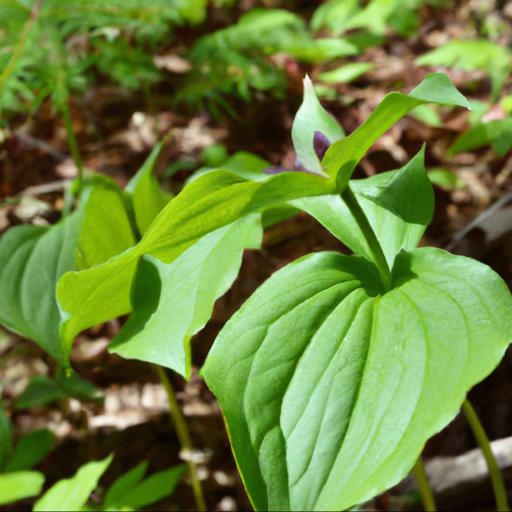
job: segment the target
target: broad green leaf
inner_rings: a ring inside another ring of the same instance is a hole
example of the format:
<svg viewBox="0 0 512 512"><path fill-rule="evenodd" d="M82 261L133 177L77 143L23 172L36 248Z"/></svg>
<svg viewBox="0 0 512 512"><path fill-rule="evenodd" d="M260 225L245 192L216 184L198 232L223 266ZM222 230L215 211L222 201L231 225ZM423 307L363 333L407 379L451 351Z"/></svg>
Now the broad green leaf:
<svg viewBox="0 0 512 512"><path fill-rule="evenodd" d="M435 103L468 107L467 101L457 90L445 74L436 73L428 76L414 89L407 95L397 92L393 92L387 95L362 125L347 137L331 145L327 151L322 161L325 171L332 176L336 176L339 183L339 189L342 190L350 178L355 167L370 147L390 128L401 118L419 105L430 103Z"/></svg>
<svg viewBox="0 0 512 512"><path fill-rule="evenodd" d="M106 470L112 459L112 455L103 460L88 463L81 467L74 476L68 479L61 480L52 486L35 504L33 510L35 512L44 512L48 511L63 512L79 510L86 502L92 492L96 487L100 478Z"/></svg>
<svg viewBox="0 0 512 512"><path fill-rule="evenodd" d="M133 245L135 241L124 206L121 192L106 180L102 180L100 185L87 190L80 209L51 227L35 226L25 226L10 228L0 241L0 323L12 330L36 342L62 365L67 366L70 346L61 344L60 322L61 318L55 295L56 285L61 275L77 266L82 268L100 263Z"/></svg>
<svg viewBox="0 0 512 512"><path fill-rule="evenodd" d="M130 491L141 481L145 474L147 469L148 463L147 461L143 461L133 468L116 479L106 492L104 503L104 507L108 509L115 506L117 504L121 503L124 497Z"/></svg>
<svg viewBox="0 0 512 512"><path fill-rule="evenodd" d="M0 474L0 505L3 505L15 502L19 500L32 497L37 495L41 492L44 482L44 477L41 473L33 471L21 471L4 474Z"/></svg>
<svg viewBox="0 0 512 512"><path fill-rule="evenodd" d="M347 83L352 81L375 68L374 64L363 62L353 62L319 74L318 79L323 82L331 84L342 83Z"/></svg>
<svg viewBox="0 0 512 512"><path fill-rule="evenodd" d="M60 388L54 380L46 376L34 376L31 380L20 396L15 400L15 409L28 409L39 406L43 406L64 398L65 394Z"/></svg>
<svg viewBox="0 0 512 512"><path fill-rule="evenodd" d="M411 250L416 247L432 218L434 207L434 198L431 184L424 169L424 150L422 150L401 169L378 174L367 179L350 181L350 186L364 211L380 243L389 266L391 269L396 255L402 250ZM371 260L372 255L365 238L351 212L340 195L332 195L300 199L291 203L297 207L307 212L315 218L327 229L355 253Z"/></svg>
<svg viewBox="0 0 512 512"><path fill-rule="evenodd" d="M272 167L271 163L249 152L239 151L234 154L222 163L221 168L224 170L228 170L241 177L248 180L261 181L268 179L269 175L263 171ZM286 219L295 214L298 210L288 205L285 204L264 210L262 216L262 226L266 228L276 223ZM204 167L198 170L189 178L188 183L207 173L212 172L217 169Z"/></svg>
<svg viewBox="0 0 512 512"><path fill-rule="evenodd" d="M138 230L140 234L144 234L154 219L167 203L169 200L169 196L162 189L154 173L156 164L164 143L161 143L156 145L142 167L130 181L125 189L131 198L133 209Z"/></svg>
<svg viewBox="0 0 512 512"><path fill-rule="evenodd" d="M164 263L170 263L205 235L231 223L246 215L259 212L272 206L279 205L294 198L326 194L334 190L334 181L304 173L284 173L260 182L247 181L227 171L216 171L208 173L190 184L164 208L137 245L100 265L80 272L68 272L58 283L57 294L63 317L62 329L65 346L70 347L75 336L83 329L131 312L130 291L140 257L146 254L156 257Z"/></svg>
<svg viewBox="0 0 512 512"><path fill-rule="evenodd" d="M181 465L162 471L153 474L136 485L125 493L115 504L118 508L127 507L137 510L152 504L172 494L181 477L186 470L186 465Z"/></svg>
<svg viewBox="0 0 512 512"><path fill-rule="evenodd" d="M207 359L203 373L222 408L239 469L254 506L259 510L344 510L374 496L399 482L412 467L427 439L445 427L457 413L468 390L495 369L512 338L512 297L504 282L491 269L475 261L430 248L399 254L394 271L394 289L384 294L372 284L376 282L375 271L362 259L331 253L318 253L302 258L279 271L263 284L222 329Z"/></svg>
<svg viewBox="0 0 512 512"><path fill-rule="evenodd" d="M334 117L325 110L320 103L317 97L312 83L308 76L304 80L304 99L295 117L292 128L292 138L295 151L298 159L303 166L307 169L318 173L322 173L322 166L314 148L314 138L315 132L321 132L332 144L345 136L343 129L334 118Z"/></svg>
<svg viewBox="0 0 512 512"><path fill-rule="evenodd" d="M7 463L10 457L12 449L12 428L10 420L6 412L2 401L0 399L0 471L2 471Z"/></svg>
<svg viewBox="0 0 512 512"><path fill-rule="evenodd" d="M16 445L14 451L5 468L5 472L13 472L29 470L45 458L48 453L54 448L55 442L55 437L51 432L45 429L41 429L30 433L21 438Z"/></svg>
<svg viewBox="0 0 512 512"><path fill-rule="evenodd" d="M259 248L262 236L259 215L251 215L205 236L171 263L166 264L151 256L144 256L137 271L132 297L134 311L126 324L110 346L110 351L129 359L136 359L154 363L174 370L189 379L191 365L190 338L205 326L211 316L215 301L230 288L238 273L244 248Z"/></svg>
<svg viewBox="0 0 512 512"><path fill-rule="evenodd" d="M0 241L0 322L13 331L35 341L55 359L63 364L67 364L67 355L60 344L59 323L60 317L54 293L56 283L63 273L73 268L81 221L81 213L77 212L50 228L39 226L23 226L9 229Z"/></svg>

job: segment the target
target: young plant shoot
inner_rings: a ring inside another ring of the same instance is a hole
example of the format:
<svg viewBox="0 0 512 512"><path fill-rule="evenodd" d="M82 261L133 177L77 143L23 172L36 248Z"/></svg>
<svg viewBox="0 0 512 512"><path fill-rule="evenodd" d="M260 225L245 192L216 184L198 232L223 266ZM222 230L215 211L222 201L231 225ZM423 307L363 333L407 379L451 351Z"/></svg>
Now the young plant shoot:
<svg viewBox="0 0 512 512"><path fill-rule="evenodd" d="M442 429L458 414L468 391L498 365L512 339L512 299L508 287L493 270L479 262L432 247L417 247L434 211L433 189L424 167L424 148L401 168L356 181L351 176L366 152L390 127L416 107L430 103L466 107L468 103L444 74L431 74L408 94L390 92L360 127L346 137L343 128L321 107L309 78L305 80L304 100L291 129L299 164L295 171L249 170L241 158L227 170L209 170L191 180L177 196L169 200L161 190L152 170L160 148L156 149L125 191L107 177L85 177L78 209L53 227L25 226L11 229L0 241L0 323L35 341L64 367L69 367L72 344L80 331L126 314L131 314L109 349L122 356L156 364L191 377L191 338L209 321L215 301L230 288L239 270L244 249L260 247L262 227L269 224L270 212L305 210L355 254L319 252L303 256L272 275L222 328L201 372L220 404L239 471L253 506L258 510L344 510L370 499L399 482L413 468L427 440ZM171 409L178 408L169 385ZM163 369L159 370L165 385L170 384Z"/></svg>

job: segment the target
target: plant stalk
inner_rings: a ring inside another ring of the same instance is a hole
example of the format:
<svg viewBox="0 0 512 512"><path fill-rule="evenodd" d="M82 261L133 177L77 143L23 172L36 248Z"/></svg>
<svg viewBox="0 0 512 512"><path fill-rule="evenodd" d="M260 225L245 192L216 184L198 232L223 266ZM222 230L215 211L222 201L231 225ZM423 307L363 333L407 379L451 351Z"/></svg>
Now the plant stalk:
<svg viewBox="0 0 512 512"><path fill-rule="evenodd" d="M371 253L374 262L377 268L386 291L392 289L392 280L391 273L381 246L371 226L365 213L361 207L355 195L348 184L341 194L341 197L344 201L351 212L365 238Z"/></svg>
<svg viewBox="0 0 512 512"><path fill-rule="evenodd" d="M413 473L418 487L425 512L436 512L437 510L435 499L431 488L429 484L428 480L422 460L420 456L415 464L413 468Z"/></svg>
<svg viewBox="0 0 512 512"><path fill-rule="evenodd" d="M77 182L77 195L79 198L83 185L83 177L84 173L83 168L83 164L76 137L73 127L70 112L68 100L67 99L59 105L62 114L67 136L67 140L74 163L78 171Z"/></svg>
<svg viewBox="0 0 512 512"><path fill-rule="evenodd" d="M499 512L506 512L510 511L506 490L501 472L494 455L487 435L479 418L470 402L467 398L463 403L462 408L468 422L476 440L481 449L485 459L488 469L495 497L497 510Z"/></svg>
<svg viewBox="0 0 512 512"><path fill-rule="evenodd" d="M155 365L156 371L165 390L168 400L170 416L182 449L182 450L191 452L193 447L188 427L180 409L171 383L164 368ZM207 510L203 492L196 465L193 460L187 459L194 497L196 502L197 510L202 512Z"/></svg>

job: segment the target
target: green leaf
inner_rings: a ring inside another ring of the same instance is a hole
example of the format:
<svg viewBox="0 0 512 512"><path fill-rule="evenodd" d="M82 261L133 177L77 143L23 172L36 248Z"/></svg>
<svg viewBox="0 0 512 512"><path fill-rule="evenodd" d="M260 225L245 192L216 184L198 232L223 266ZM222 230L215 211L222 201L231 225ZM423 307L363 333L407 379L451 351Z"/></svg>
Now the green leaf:
<svg viewBox="0 0 512 512"><path fill-rule="evenodd" d="M491 145L496 153L500 156L504 156L512 147L512 118L500 120L495 120L483 123L479 123L460 135L449 149L449 154L451 155L465 151L469 151L483 147L487 145Z"/></svg>
<svg viewBox="0 0 512 512"><path fill-rule="evenodd" d="M15 409L28 409L49 404L65 397L65 393L61 390L55 381L49 377L45 376L34 376L31 380L20 396L15 400Z"/></svg>
<svg viewBox="0 0 512 512"><path fill-rule="evenodd" d="M41 429L30 433L21 438L16 445L14 451L5 468L5 472L13 472L29 470L45 458L48 453L53 450L55 443L55 437L51 432L45 429Z"/></svg>
<svg viewBox="0 0 512 512"><path fill-rule="evenodd" d="M106 470L112 459L112 455L103 460L88 463L81 467L74 476L68 479L61 480L52 486L35 504L33 510L35 512L42 512L49 511L62 512L78 510L84 505L92 492L96 487L100 478Z"/></svg>
<svg viewBox="0 0 512 512"><path fill-rule="evenodd" d="M396 256L401 250L411 250L416 247L432 218L434 207L434 198L431 184L424 170L424 150L422 150L401 169L378 174L364 180L350 180L350 186L364 211L378 239L390 268L392 267ZM372 254L366 240L350 210L338 194L319 197L307 198L291 202L293 205L307 212L315 218L327 229L355 253L372 261Z"/></svg>
<svg viewBox="0 0 512 512"><path fill-rule="evenodd" d="M169 201L169 196L162 189L154 173L156 164L163 148L163 143L159 143L155 147L140 169L127 185L125 190L131 196L136 223L140 234L144 234L154 219Z"/></svg>
<svg viewBox="0 0 512 512"><path fill-rule="evenodd" d="M401 118L419 105L430 103L435 103L468 107L467 101L453 85L445 74L436 73L428 76L414 89L407 95L397 92L393 92L387 95L362 125L347 137L331 145L323 158L322 163L327 174L337 177L339 190L342 190L350 178L356 166L367 151L381 136Z"/></svg>
<svg viewBox="0 0 512 512"><path fill-rule="evenodd" d="M170 264L166 264L151 256L146 256L142 259L135 279L132 302L135 311L110 346L110 351L129 359L136 359L154 363L174 370L189 379L191 365L190 338L205 326L211 316L215 301L230 288L238 273L244 248L260 248L262 233L259 216L253 214L205 236Z"/></svg>
<svg viewBox="0 0 512 512"><path fill-rule="evenodd" d="M213 144L203 148L199 156L199 160L203 162L205 166L216 167L221 167L223 163L229 158L228 152L226 146L223 144Z"/></svg>
<svg viewBox="0 0 512 512"><path fill-rule="evenodd" d="M22 471L20 472L16 472L4 474L0 474L0 505L3 505L15 502L19 500L32 497L37 495L41 492L44 482L44 477L41 473L33 471Z"/></svg>
<svg viewBox="0 0 512 512"><path fill-rule="evenodd" d="M12 448L12 428L10 420L6 412L2 401L0 399L0 471L2 471L9 459L11 454Z"/></svg>
<svg viewBox="0 0 512 512"><path fill-rule="evenodd" d="M125 198L122 191L114 181L102 176L95 176L95 181L90 189L86 191L82 200L83 219L80 229L80 237L77 250L76 268L80 270L95 266L122 252L135 244L135 237L127 211Z"/></svg>
<svg viewBox="0 0 512 512"><path fill-rule="evenodd" d="M319 74L318 79L323 82L330 84L343 83L347 83L352 81L375 68L374 64L363 62L353 62Z"/></svg>
<svg viewBox="0 0 512 512"><path fill-rule="evenodd" d="M148 463L147 461L143 461L115 480L106 493L104 501L104 508L111 508L122 502L124 497L129 492L141 481L145 474L147 469Z"/></svg>
<svg viewBox="0 0 512 512"><path fill-rule="evenodd" d="M428 177L433 184L436 185L445 190L454 190L464 188L464 181L459 178L456 173L450 170L442 168L430 168L427 173Z"/></svg>
<svg viewBox="0 0 512 512"><path fill-rule="evenodd" d="M223 328L209 354L203 371L207 384L219 400L242 477L256 510L343 510L367 500L399 482L410 470L428 438L443 429L455 416L468 390L492 371L500 361L512 337L512 298L506 284L489 268L473 260L430 248L400 254L394 269L394 289L384 294L372 284L378 282L374 271L365 260L333 253L319 253L307 256L277 272L261 286Z"/></svg>
<svg viewBox="0 0 512 512"><path fill-rule="evenodd" d="M79 210L51 227L33 226L23 226L11 229L0 239L0 322L10 329L36 342L62 365L67 366L70 346L61 344L60 323L61 319L55 296L56 283L62 274L76 267L75 263L82 268L100 263L130 246L135 242L119 188L112 181L102 177L86 190Z"/></svg>
<svg viewBox="0 0 512 512"><path fill-rule="evenodd" d="M136 485L125 493L119 500L115 502L115 506L120 507L128 507L137 510L152 504L172 494L181 477L186 470L186 465L181 465L162 471L153 474Z"/></svg>
<svg viewBox="0 0 512 512"><path fill-rule="evenodd" d="M322 173L322 166L314 148L314 136L315 132L321 132L332 144L345 136L343 129L334 118L334 117L325 110L320 103L317 97L312 83L308 76L304 80L304 96L303 101L295 117L292 128L292 137L293 143L297 157L301 164L307 169L318 173Z"/></svg>
<svg viewBox="0 0 512 512"><path fill-rule="evenodd" d="M442 120L440 116L436 110L435 111L431 105L424 104L417 107L410 112L411 116L415 118L421 122L429 126L438 128L442 126Z"/></svg>
<svg viewBox="0 0 512 512"><path fill-rule="evenodd" d="M322 29L326 29L336 35L340 34L344 31L347 21L356 13L359 8L359 4L358 0L329 0L321 4L315 11L311 20L311 27L316 32Z"/></svg>
<svg viewBox="0 0 512 512"><path fill-rule="evenodd" d="M83 400L98 400L102 398L102 391L89 381L83 378L77 373L70 369L71 368L65 369L61 367L57 370L56 377L56 382L62 392L68 396Z"/></svg>
<svg viewBox="0 0 512 512"><path fill-rule="evenodd" d="M224 170L228 170L241 177L248 180L260 181L264 181L268 179L269 175L263 171L272 167L271 163L249 152L239 151L234 154L222 163L221 168ZM262 226L266 228L276 223L286 219L297 213L297 210L289 205L284 204L264 210L262 216ZM188 184L201 176L216 169L206 167L197 170L189 179Z"/></svg>
<svg viewBox="0 0 512 512"><path fill-rule="evenodd" d="M260 182L247 181L227 171L215 171L206 174L191 183L165 207L137 245L101 265L79 272L67 272L57 285L57 295L63 316L62 332L66 346L71 346L73 339L81 330L131 312L130 291L140 257L147 254L169 264L204 236L248 214L255 213L298 197L327 194L335 188L332 180L303 173L284 173Z"/></svg>
<svg viewBox="0 0 512 512"><path fill-rule="evenodd" d="M340 38L325 38L311 39L304 37L298 38L293 38L283 46L283 51L289 54L297 60L302 62L306 62L314 64L324 63L336 58L358 54L357 48L347 40Z"/></svg>
<svg viewBox="0 0 512 512"><path fill-rule="evenodd" d="M505 80L510 72L511 67L510 63L511 53L507 48L487 40L452 40L446 44L423 55L416 60L416 63L421 66L442 66L469 71L478 70L484 70L490 75L493 81L493 98L497 98Z"/></svg>
<svg viewBox="0 0 512 512"><path fill-rule="evenodd" d="M250 180L260 181L264 179L268 179L268 175L263 173L263 171L271 166L270 162L267 161L252 153L243 151L238 151L223 162L219 167L232 172L245 179ZM217 169L213 167L204 167L199 169L189 177L187 184L190 183L206 173L212 172Z"/></svg>
<svg viewBox="0 0 512 512"><path fill-rule="evenodd" d="M13 331L33 340L58 361L67 364L67 355L60 344L59 325L60 317L54 293L56 283L63 273L73 268L81 220L81 214L77 212L50 228L39 226L23 226L9 229L0 241L0 322Z"/></svg>

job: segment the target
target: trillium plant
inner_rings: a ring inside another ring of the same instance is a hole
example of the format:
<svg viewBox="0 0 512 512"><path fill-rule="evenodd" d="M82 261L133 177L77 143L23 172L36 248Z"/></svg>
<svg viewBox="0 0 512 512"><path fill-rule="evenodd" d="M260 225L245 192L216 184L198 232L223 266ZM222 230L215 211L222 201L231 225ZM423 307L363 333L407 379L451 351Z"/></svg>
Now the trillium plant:
<svg viewBox="0 0 512 512"><path fill-rule="evenodd" d="M309 79L305 80L304 100L293 123L292 136L298 159L297 170L270 169L263 162L239 158L220 170L209 170L195 176L174 199L163 194L152 171L161 147L157 147L124 191L104 176L90 176L83 181L77 208L53 227L25 226L9 229L0 242L0 322L36 342L66 368L72 344L80 331L125 314L131 314L109 349L121 356L156 364L167 388L174 422L184 427L162 366L189 378L191 338L209 321L215 301L232 285L240 266L243 251L260 247L262 229L299 209L309 214L354 253L319 252L303 256L273 274L228 321L216 339L201 373L221 406L236 462L253 507L258 510L344 510L363 502L398 483L413 467L427 508L434 507L419 457L427 440L446 426L463 407L487 457L499 508L507 508L503 484L485 436L470 404L465 400L467 392L497 367L512 337L512 299L508 287L494 271L479 262L438 249L417 246L434 213L433 189L424 168L424 149L402 168L355 181L351 175L368 149L400 118L427 102L468 108L467 102L444 74L431 74L408 94L390 92L361 126L348 136L319 102ZM192 480L200 508L200 486L192 473Z"/></svg>

